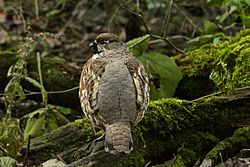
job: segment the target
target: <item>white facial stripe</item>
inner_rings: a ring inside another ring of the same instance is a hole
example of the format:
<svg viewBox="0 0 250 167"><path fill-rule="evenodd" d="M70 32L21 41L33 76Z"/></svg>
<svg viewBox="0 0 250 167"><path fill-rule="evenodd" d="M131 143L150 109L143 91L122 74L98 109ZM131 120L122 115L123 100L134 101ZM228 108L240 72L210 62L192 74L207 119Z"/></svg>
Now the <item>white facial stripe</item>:
<svg viewBox="0 0 250 167"><path fill-rule="evenodd" d="M100 54L94 54L92 58L94 60L100 57Z"/></svg>
<svg viewBox="0 0 250 167"><path fill-rule="evenodd" d="M105 40L104 43L107 44L111 42L109 40Z"/></svg>

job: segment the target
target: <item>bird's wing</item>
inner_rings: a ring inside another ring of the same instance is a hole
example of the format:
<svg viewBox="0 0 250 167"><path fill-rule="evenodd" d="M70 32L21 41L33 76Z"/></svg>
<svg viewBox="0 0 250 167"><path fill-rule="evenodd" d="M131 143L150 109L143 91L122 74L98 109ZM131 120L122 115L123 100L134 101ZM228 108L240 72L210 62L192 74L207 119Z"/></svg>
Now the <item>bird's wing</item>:
<svg viewBox="0 0 250 167"><path fill-rule="evenodd" d="M134 82L136 88L137 94L137 104L138 108L136 116L136 120L134 125L135 125L139 122L140 122L143 117L145 112L147 109L149 102L149 81L148 76L146 72L142 63L137 59L133 56L130 56L125 63L127 67L130 72Z"/></svg>
<svg viewBox="0 0 250 167"><path fill-rule="evenodd" d="M101 79L102 74L104 73L106 61L100 61L90 58L86 63L83 68L80 80L80 84L79 95L82 109L86 116L96 125L98 125L98 123L96 119L95 118L96 114L95 114L98 110L98 92L99 86Z"/></svg>

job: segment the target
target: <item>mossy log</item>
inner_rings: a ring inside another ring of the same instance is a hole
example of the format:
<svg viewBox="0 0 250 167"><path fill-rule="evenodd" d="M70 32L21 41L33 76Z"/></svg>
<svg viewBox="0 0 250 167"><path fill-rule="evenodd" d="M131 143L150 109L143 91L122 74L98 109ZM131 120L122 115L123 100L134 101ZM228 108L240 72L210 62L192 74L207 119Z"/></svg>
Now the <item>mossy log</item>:
<svg viewBox="0 0 250 167"><path fill-rule="evenodd" d="M203 164L209 164L209 166L214 166L223 158L224 162L226 159L227 158L233 156L231 155L235 155L242 149L249 148L250 142L250 127L245 127L237 129L233 135L218 143L212 150L207 153L202 163L201 167L205 167L208 166Z"/></svg>
<svg viewBox="0 0 250 167"><path fill-rule="evenodd" d="M176 155L175 160L172 165L177 165L193 166L198 159L200 159L222 140L227 140L227 138L233 135L234 131L240 127L249 126L250 110L250 89L243 89L229 95L216 94L191 101L181 100L172 98L170 99L163 99L151 102L148 110L143 120L133 131L133 138L135 146L135 150L128 156L122 155L112 155L104 152L103 147L103 138L95 139L101 136L95 136L92 131L89 121L85 118L69 124L43 136L31 139L27 157L29 162L39 164L48 159L59 157L65 161L70 167L79 166L109 166L113 164L117 166L145 166L145 164L150 163L153 165L163 163L171 159ZM225 149L225 155L229 156L243 148L242 147L232 149ZM243 145L245 147L250 146L250 142L248 138ZM23 147L23 157L28 150Z"/></svg>

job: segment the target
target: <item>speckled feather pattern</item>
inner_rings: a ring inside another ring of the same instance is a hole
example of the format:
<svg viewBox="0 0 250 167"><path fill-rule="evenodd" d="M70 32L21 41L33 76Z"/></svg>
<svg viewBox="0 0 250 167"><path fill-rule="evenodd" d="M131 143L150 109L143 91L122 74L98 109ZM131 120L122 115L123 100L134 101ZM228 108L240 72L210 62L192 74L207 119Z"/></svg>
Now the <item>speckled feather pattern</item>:
<svg viewBox="0 0 250 167"><path fill-rule="evenodd" d="M141 121L148 106L149 102L149 83L148 76L141 62L134 57L128 50L125 44L119 40L118 36L114 34L105 33L99 35L95 40L98 52L94 54L92 58L89 59L83 68L80 80L80 91L79 89L80 102L84 113L90 119L92 123L105 129L106 133L105 138L105 150L113 154L121 152L130 153L133 149L132 145L131 128Z"/></svg>

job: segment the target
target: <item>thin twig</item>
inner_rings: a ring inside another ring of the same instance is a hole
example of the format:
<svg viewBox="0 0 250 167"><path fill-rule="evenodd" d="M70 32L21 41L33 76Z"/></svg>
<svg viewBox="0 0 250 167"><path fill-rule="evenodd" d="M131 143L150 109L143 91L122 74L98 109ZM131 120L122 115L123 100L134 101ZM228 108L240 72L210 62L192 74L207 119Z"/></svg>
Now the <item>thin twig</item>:
<svg viewBox="0 0 250 167"><path fill-rule="evenodd" d="M35 9L36 19L39 20L39 8L38 1L40 0L35 0Z"/></svg>
<svg viewBox="0 0 250 167"><path fill-rule="evenodd" d="M46 93L48 94L58 94L65 93L75 90L79 89L79 86L75 87L69 89L58 91L50 91ZM27 95L41 94L41 92L32 92L29 94Z"/></svg>
<svg viewBox="0 0 250 167"><path fill-rule="evenodd" d="M222 154L220 152L219 154L221 161L221 163L224 164L223 161Z"/></svg>
<svg viewBox="0 0 250 167"><path fill-rule="evenodd" d="M169 40L174 39L179 39L190 40L192 39L186 36L179 35L175 35L173 36L165 37ZM162 42L162 39L157 39L149 41L149 44L153 44Z"/></svg>
<svg viewBox="0 0 250 167"><path fill-rule="evenodd" d="M30 140L30 134L28 137L28 141L26 150L23 164L24 164L25 167L27 162L27 161L30 148L30 142L31 138Z"/></svg>
<svg viewBox="0 0 250 167"><path fill-rule="evenodd" d="M122 8L126 10L132 14L138 17L141 21L146 30L146 31L150 36L150 37L158 39L161 39L166 42L177 50L178 52L183 53L184 53L184 51L177 47L166 37L159 36L152 33L149 29L142 15L135 12L125 7L121 4L119 2L119 4L121 7Z"/></svg>
<svg viewBox="0 0 250 167"><path fill-rule="evenodd" d="M140 4L139 0L136 0L136 6L138 12L140 8Z"/></svg>
<svg viewBox="0 0 250 167"><path fill-rule="evenodd" d="M25 32L27 29L26 22L24 16L23 15L22 4L21 2L19 7L20 13L20 14L23 24L23 28Z"/></svg>
<svg viewBox="0 0 250 167"><path fill-rule="evenodd" d="M194 102L199 101L203 99L205 99L209 97L216 96L223 93L224 92L214 92L216 93L209 94L193 100L190 102Z"/></svg>
<svg viewBox="0 0 250 167"><path fill-rule="evenodd" d="M175 2L174 4L173 4L176 9L180 11L180 12L188 21L192 26L193 24L193 27L197 29L199 32L203 32L203 30L194 23L192 19L189 18L187 13L182 10Z"/></svg>
<svg viewBox="0 0 250 167"><path fill-rule="evenodd" d="M38 70L40 83L43 87L43 82L41 68L41 61L40 52L37 52L37 60Z"/></svg>
<svg viewBox="0 0 250 167"><path fill-rule="evenodd" d="M79 86L75 87L69 89L58 91L50 91L46 93L48 94L58 94L70 92L75 90L79 89ZM38 95L43 93L39 92L32 92L27 90L23 90L29 93L25 93L25 96L34 95ZM1 97L5 95L4 94L0 94ZM18 97L18 95L15 96Z"/></svg>
<svg viewBox="0 0 250 167"><path fill-rule="evenodd" d="M57 153L57 158L66 165L67 164L62 157L58 154Z"/></svg>
<svg viewBox="0 0 250 167"><path fill-rule="evenodd" d="M119 9L119 5L113 12L113 13L110 19L109 20L108 27L109 33L111 30L111 26L113 22L114 24L114 21L113 21L117 15L119 11L120 7Z"/></svg>
<svg viewBox="0 0 250 167"><path fill-rule="evenodd" d="M42 74L41 65L41 61L40 52L37 52L37 57L38 71L40 83L43 88L44 88L43 83ZM48 99L46 90L40 90L42 91L42 95L44 106L47 106L47 100L48 102L47 98Z"/></svg>
<svg viewBox="0 0 250 167"><path fill-rule="evenodd" d="M166 24L164 33L163 37L165 37L166 39L168 27L169 26L169 22L172 10L173 2L173 0L170 0L170 4L167 11L168 11L166 15Z"/></svg>
<svg viewBox="0 0 250 167"><path fill-rule="evenodd" d="M149 167L151 163L151 161L150 161L143 167Z"/></svg>
<svg viewBox="0 0 250 167"><path fill-rule="evenodd" d="M76 21L75 17L76 13L78 13L78 11L77 11L79 6L79 3L80 5L82 1L78 1L78 2L75 6L71 15L69 19L67 20L62 19L63 23L64 21L64 26L56 33L59 34L64 34L65 30L69 27L70 27L70 29L75 31L74 34L75 32L78 37L78 33L79 35L80 33L73 29L76 29L73 27L74 23L74 21ZM99 0L95 2L90 9L85 12L80 18L77 19L82 20L84 21L85 17L94 9L99 5L100 2L101 4L101 0ZM82 35L81 36L82 38Z"/></svg>
<svg viewBox="0 0 250 167"><path fill-rule="evenodd" d="M179 48L172 43L167 37L162 37L154 34L150 34L152 38L161 39L166 42L173 47L179 52L183 54L185 52Z"/></svg>

